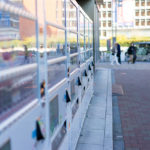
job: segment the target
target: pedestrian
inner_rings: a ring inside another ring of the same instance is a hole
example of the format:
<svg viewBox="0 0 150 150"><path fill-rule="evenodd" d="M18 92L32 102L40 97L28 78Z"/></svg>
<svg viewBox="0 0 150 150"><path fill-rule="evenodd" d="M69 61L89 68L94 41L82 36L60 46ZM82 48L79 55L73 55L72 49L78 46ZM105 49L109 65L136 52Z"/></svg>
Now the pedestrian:
<svg viewBox="0 0 150 150"><path fill-rule="evenodd" d="M117 48L117 44L115 43L112 49L112 54L111 65L115 64L114 63L115 61L117 65L119 65L118 60L117 54L118 52Z"/></svg>
<svg viewBox="0 0 150 150"><path fill-rule="evenodd" d="M25 53L24 59L24 63L29 63L29 54L28 50L27 45L23 45Z"/></svg>
<svg viewBox="0 0 150 150"><path fill-rule="evenodd" d="M129 49L128 47L128 52L127 50L129 57L128 63L131 62L131 63L135 63L136 57L136 47L132 44L134 43L131 43Z"/></svg>
<svg viewBox="0 0 150 150"><path fill-rule="evenodd" d="M115 44L117 48L117 55L119 64L121 64L121 51L120 44L119 43L115 43Z"/></svg>
<svg viewBox="0 0 150 150"><path fill-rule="evenodd" d="M137 56L136 55L137 49L133 44L133 65L136 61Z"/></svg>

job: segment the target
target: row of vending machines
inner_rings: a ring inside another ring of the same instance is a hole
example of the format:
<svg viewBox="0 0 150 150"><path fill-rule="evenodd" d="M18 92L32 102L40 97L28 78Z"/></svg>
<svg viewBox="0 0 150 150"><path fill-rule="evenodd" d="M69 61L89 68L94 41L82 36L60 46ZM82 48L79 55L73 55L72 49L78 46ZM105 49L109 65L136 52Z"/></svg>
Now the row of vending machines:
<svg viewBox="0 0 150 150"><path fill-rule="evenodd" d="M93 61L93 57L90 57L86 62L80 65L80 67L71 72L68 78L65 78L49 89L48 93L47 101L40 102L36 99L30 102L21 109L17 111L7 119L0 124L0 150L75 150L80 134L84 121L85 116L91 99L93 94L93 76L94 72L93 68L94 66Z"/></svg>

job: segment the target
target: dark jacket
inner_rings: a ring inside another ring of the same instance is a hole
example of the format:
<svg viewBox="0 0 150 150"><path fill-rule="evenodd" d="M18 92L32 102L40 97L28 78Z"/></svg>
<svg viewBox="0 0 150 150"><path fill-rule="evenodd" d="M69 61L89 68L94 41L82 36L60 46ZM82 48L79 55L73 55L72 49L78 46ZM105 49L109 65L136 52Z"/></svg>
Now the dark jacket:
<svg viewBox="0 0 150 150"><path fill-rule="evenodd" d="M117 44L117 56L118 58L121 54L121 51L120 46L121 45Z"/></svg>
<svg viewBox="0 0 150 150"><path fill-rule="evenodd" d="M131 55L136 55L136 47L134 46L130 46L128 49L128 54Z"/></svg>

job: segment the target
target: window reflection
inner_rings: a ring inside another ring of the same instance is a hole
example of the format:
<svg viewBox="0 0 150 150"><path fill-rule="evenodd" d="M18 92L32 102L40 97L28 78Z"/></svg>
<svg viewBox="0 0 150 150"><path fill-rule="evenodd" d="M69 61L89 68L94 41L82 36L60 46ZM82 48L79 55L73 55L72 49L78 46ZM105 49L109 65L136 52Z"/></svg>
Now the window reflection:
<svg viewBox="0 0 150 150"><path fill-rule="evenodd" d="M68 40L70 44L70 54L77 53L78 52L77 45L77 34L73 33L70 32L69 35L69 39Z"/></svg>
<svg viewBox="0 0 150 150"><path fill-rule="evenodd" d="M64 25L65 20L64 13L65 12L64 5L65 7L64 2L64 0L45 0L46 17L46 19L48 22L52 22L56 24L64 26L65 24Z"/></svg>
<svg viewBox="0 0 150 150"><path fill-rule="evenodd" d="M89 34L89 24L87 19L85 19L85 38L86 46L85 44L86 48L86 51L89 47L89 43L87 42L89 42L88 38Z"/></svg>
<svg viewBox="0 0 150 150"><path fill-rule="evenodd" d="M86 56L86 54L87 53L84 52L80 53L80 56L81 64L85 62L86 58L85 54Z"/></svg>
<svg viewBox="0 0 150 150"><path fill-rule="evenodd" d="M0 122L8 117L24 106L24 105L37 98L37 93L36 95L37 87L36 83L37 79L37 63L36 65L37 50L35 46L36 40L35 26L35 22L33 19L14 14L12 11L3 11L3 8L1 8L0 13ZM20 11L25 11L32 16L36 15L35 14L35 1L33 0L30 2L30 0L23 1L19 1L5 0L5 2L10 4L13 7L19 7ZM28 8L29 2L30 6Z"/></svg>
<svg viewBox="0 0 150 150"><path fill-rule="evenodd" d="M71 0L67 0L67 25L69 28L71 30L76 32L77 30L77 9L73 3L71 2L69 1Z"/></svg>
<svg viewBox="0 0 150 150"><path fill-rule="evenodd" d="M83 52L84 50L84 36L80 35L80 52Z"/></svg>
<svg viewBox="0 0 150 150"><path fill-rule="evenodd" d="M71 72L77 68L78 66L78 54L77 56L71 57L70 60L70 70Z"/></svg>
<svg viewBox="0 0 150 150"><path fill-rule="evenodd" d="M63 61L53 64L52 65L48 63L48 88L50 88L55 85L55 84L59 82L63 79L65 78L66 68L66 61L67 60Z"/></svg>
<svg viewBox="0 0 150 150"><path fill-rule="evenodd" d="M65 31L51 26L47 26L47 58L50 59L63 56L65 55Z"/></svg>
<svg viewBox="0 0 150 150"><path fill-rule="evenodd" d="M89 25L89 29L90 39L89 40L90 44L90 48L93 48L93 24L91 22Z"/></svg>
<svg viewBox="0 0 150 150"><path fill-rule="evenodd" d="M35 38L35 21L12 13L8 11L8 12L1 10L0 13L0 59L0 70L5 69L11 68L17 66L26 64L33 63L36 61L36 57ZM18 3L24 7L25 7L25 4L23 3ZM17 1L16 2L18 5Z"/></svg>
<svg viewBox="0 0 150 150"><path fill-rule="evenodd" d="M84 34L84 17L82 13L80 11L80 34Z"/></svg>

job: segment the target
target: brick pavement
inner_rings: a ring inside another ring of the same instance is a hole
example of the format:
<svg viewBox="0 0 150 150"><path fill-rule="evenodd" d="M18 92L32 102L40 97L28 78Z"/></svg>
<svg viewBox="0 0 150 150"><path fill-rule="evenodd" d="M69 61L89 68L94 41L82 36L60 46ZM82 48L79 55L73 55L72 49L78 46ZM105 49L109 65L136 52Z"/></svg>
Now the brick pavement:
<svg viewBox="0 0 150 150"><path fill-rule="evenodd" d="M114 69L115 73L115 77L116 83L122 86L124 92L124 96L118 96L118 102L119 106L122 125L123 135L124 136L125 150L150 150L150 69L149 71L150 66L148 63L147 66L145 70L139 67L141 69L136 69L135 66L132 66L131 69L124 68L120 69Z"/></svg>

